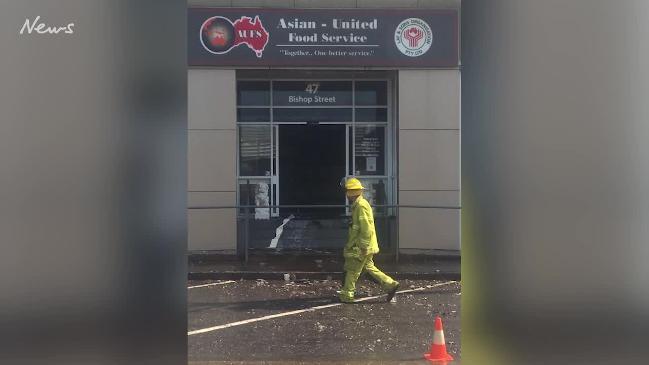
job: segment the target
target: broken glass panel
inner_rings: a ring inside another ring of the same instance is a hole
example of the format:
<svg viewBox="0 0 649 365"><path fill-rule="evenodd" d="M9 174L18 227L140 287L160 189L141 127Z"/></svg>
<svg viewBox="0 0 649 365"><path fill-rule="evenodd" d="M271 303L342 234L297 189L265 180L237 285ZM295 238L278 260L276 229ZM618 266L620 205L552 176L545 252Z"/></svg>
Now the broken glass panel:
<svg viewBox="0 0 649 365"><path fill-rule="evenodd" d="M240 153L240 176L270 176L271 145L270 126L240 126L240 141L239 147Z"/></svg>
<svg viewBox="0 0 649 365"><path fill-rule="evenodd" d="M249 185L247 180L240 180L239 197L239 204L245 206L268 207L270 204L270 196L271 192L270 187L270 181L264 180L250 180ZM254 213L254 219L259 220L265 220L270 219L270 208L255 208ZM240 209L240 213L244 214L244 209Z"/></svg>

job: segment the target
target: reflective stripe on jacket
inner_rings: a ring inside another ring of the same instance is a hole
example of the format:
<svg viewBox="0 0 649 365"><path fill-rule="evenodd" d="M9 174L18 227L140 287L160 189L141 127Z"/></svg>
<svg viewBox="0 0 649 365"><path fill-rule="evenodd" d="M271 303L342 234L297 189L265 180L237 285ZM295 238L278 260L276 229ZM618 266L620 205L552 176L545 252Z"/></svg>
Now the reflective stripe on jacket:
<svg viewBox="0 0 649 365"><path fill-rule="evenodd" d="M360 258L362 249L365 248L368 254L377 254L379 250L374 223L373 213L372 208L368 201L361 195L357 199L352 206L352 222L349 230L348 241L344 250L344 257L353 257Z"/></svg>

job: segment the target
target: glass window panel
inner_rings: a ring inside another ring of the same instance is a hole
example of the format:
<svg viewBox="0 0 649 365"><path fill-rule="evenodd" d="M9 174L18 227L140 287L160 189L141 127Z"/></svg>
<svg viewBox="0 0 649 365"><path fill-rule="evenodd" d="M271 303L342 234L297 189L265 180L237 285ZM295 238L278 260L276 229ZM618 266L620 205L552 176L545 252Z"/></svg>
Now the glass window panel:
<svg viewBox="0 0 649 365"><path fill-rule="evenodd" d="M387 81L357 81L355 87L355 101L356 105L376 105L387 106Z"/></svg>
<svg viewBox="0 0 649 365"><path fill-rule="evenodd" d="M271 185L268 180L252 180L251 178L249 185L247 180L239 180L239 205L248 205L260 207L266 207L270 205ZM254 219L270 219L270 210L267 208L254 208ZM240 213L245 213L245 209L241 208Z"/></svg>
<svg viewBox="0 0 649 365"><path fill-rule="evenodd" d="M364 198L366 198L373 206L378 205L389 205L387 197L387 179L365 178L358 178L366 189L363 194ZM383 211L384 209L375 208L375 211Z"/></svg>
<svg viewBox="0 0 649 365"><path fill-rule="evenodd" d="M355 108L356 116L356 122L387 122L387 108Z"/></svg>
<svg viewBox="0 0 649 365"><path fill-rule="evenodd" d="M237 105L250 106L270 106L270 82L266 81L237 81Z"/></svg>
<svg viewBox="0 0 649 365"><path fill-rule="evenodd" d="M355 164L357 175L385 175L385 127L379 126L364 126L360 127L356 127L355 144Z"/></svg>
<svg viewBox="0 0 649 365"><path fill-rule="evenodd" d="M352 120L352 108L273 108L273 114L274 122L325 122L348 122Z"/></svg>
<svg viewBox="0 0 649 365"><path fill-rule="evenodd" d="M273 184L271 185L272 189L272 196L271 205L277 205L277 195L276 197L277 191L277 186L276 184Z"/></svg>
<svg viewBox="0 0 649 365"><path fill-rule="evenodd" d="M240 123L270 123L270 108L237 108L237 121Z"/></svg>
<svg viewBox="0 0 649 365"><path fill-rule="evenodd" d="M278 135L277 131L278 131L277 126L274 126L272 132L274 136L273 140L272 157L272 162L273 170L272 168L273 176L277 176L277 162L278 142Z"/></svg>
<svg viewBox="0 0 649 365"><path fill-rule="evenodd" d="M329 106L352 105L352 81L275 81L273 84L273 106Z"/></svg>
<svg viewBox="0 0 649 365"><path fill-rule="evenodd" d="M354 175L353 168L353 140L353 131L352 127L348 127L349 138L349 142L348 147L349 145L349 151L348 155L349 159L348 164L349 164L348 169L348 175Z"/></svg>
<svg viewBox="0 0 649 365"><path fill-rule="evenodd" d="M240 161L240 176L270 176L270 155L271 149L270 130L270 126L242 126L240 129L239 145Z"/></svg>

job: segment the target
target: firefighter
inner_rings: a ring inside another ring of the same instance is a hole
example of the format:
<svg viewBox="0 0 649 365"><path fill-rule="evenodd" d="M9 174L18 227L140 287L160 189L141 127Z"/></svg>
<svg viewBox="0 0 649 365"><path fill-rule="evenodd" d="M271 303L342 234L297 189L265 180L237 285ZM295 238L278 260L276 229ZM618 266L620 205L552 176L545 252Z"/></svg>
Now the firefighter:
<svg viewBox="0 0 649 365"><path fill-rule="evenodd" d="M365 271L378 281L384 290L388 293L387 299L388 303L394 296L400 284L374 266L373 257L379 250L375 229L372 208L369 203L362 195L364 188L359 180L355 178L349 178L345 184L346 194L349 202L352 206L352 221L350 225L348 241L343 252L345 260L344 269L345 273L344 284L339 296L341 302L350 303L354 302L355 286L361 273Z"/></svg>

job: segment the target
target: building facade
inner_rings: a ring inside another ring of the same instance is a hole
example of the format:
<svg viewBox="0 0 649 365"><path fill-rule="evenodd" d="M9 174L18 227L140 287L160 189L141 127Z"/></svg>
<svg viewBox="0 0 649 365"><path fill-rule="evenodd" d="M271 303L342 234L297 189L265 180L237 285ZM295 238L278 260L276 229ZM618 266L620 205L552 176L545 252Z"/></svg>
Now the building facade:
<svg viewBox="0 0 649 365"><path fill-rule="evenodd" d="M376 206L377 229L383 252L418 250L460 250L460 212L456 209L429 209L380 207L394 205L460 206L460 120L459 1L290 1L189 1L188 22L188 129L188 226L190 251L237 251L248 230L247 245L252 248L291 249L325 249L341 247L344 242L348 209L339 184L345 177L358 176L368 188L366 196ZM241 210L221 207L238 205L257 206L245 227Z"/></svg>

